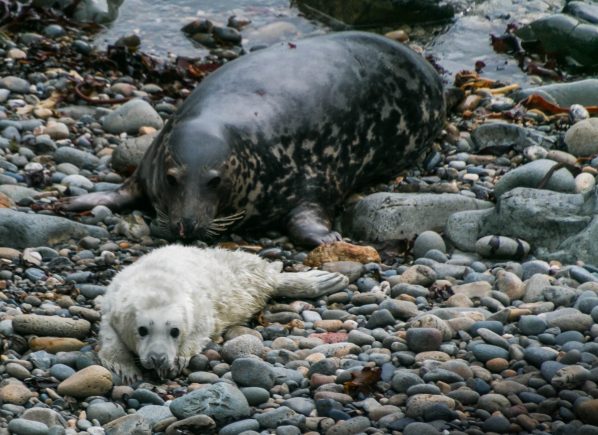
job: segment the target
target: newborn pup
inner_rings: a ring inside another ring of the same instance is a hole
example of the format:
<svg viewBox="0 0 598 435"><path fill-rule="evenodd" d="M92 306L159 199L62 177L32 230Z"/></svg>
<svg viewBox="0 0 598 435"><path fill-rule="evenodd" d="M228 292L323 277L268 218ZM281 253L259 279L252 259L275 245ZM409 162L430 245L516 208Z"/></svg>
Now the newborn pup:
<svg viewBox="0 0 598 435"><path fill-rule="evenodd" d="M101 347L99 355L103 365L119 375L124 382L131 383L141 379L141 372L134 362L137 357L144 368L155 370L161 379L176 376L186 367L191 357L199 353L209 340L218 337L227 327L243 324L264 307L268 299L274 295L297 298L314 298L346 288L349 279L339 274L315 270L306 272L288 273L282 272L282 262L269 262L255 255L244 252L170 245L156 250L119 272L109 286L102 302L102 318L99 335Z"/></svg>

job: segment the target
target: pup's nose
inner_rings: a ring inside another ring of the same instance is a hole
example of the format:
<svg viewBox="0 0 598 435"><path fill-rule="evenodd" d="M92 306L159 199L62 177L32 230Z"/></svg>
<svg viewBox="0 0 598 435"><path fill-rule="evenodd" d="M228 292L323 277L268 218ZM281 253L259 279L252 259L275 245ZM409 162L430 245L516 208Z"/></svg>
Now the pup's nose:
<svg viewBox="0 0 598 435"><path fill-rule="evenodd" d="M148 359L151 363L154 369L156 369L164 367L167 365L167 357L165 354L155 353L157 352L153 352L148 355Z"/></svg>

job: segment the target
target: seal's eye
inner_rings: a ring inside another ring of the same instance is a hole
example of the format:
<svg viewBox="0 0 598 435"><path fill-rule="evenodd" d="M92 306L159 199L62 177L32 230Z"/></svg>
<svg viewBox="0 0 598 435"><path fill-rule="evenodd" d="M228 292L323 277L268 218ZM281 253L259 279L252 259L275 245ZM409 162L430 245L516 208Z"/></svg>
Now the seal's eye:
<svg viewBox="0 0 598 435"><path fill-rule="evenodd" d="M148 335L148 331L149 332L147 328L142 326L138 328L138 332L141 337Z"/></svg>
<svg viewBox="0 0 598 435"><path fill-rule="evenodd" d="M219 185L221 181L221 178L217 176L215 177L214 177L210 180L207 182L208 187L213 188L217 188Z"/></svg>
<svg viewBox="0 0 598 435"><path fill-rule="evenodd" d="M177 328L173 328L170 330L170 334L173 338L177 338L179 336L180 332L181 331Z"/></svg>
<svg viewBox="0 0 598 435"><path fill-rule="evenodd" d="M168 174L167 176L166 174L166 179L169 185L174 186L177 184L177 181L175 176Z"/></svg>

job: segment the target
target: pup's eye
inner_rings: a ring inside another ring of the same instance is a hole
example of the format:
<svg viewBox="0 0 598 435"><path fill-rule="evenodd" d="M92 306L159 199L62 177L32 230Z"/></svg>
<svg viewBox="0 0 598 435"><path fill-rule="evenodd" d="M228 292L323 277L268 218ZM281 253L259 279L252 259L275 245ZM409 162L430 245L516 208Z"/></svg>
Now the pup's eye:
<svg viewBox="0 0 598 435"><path fill-rule="evenodd" d="M171 337L176 338L179 336L180 332L181 331L177 328L172 328L170 331L170 333Z"/></svg>
<svg viewBox="0 0 598 435"><path fill-rule="evenodd" d="M177 184L177 180L175 176L171 175L166 175L166 179L169 185L174 186Z"/></svg>
<svg viewBox="0 0 598 435"><path fill-rule="evenodd" d="M148 331L149 332L147 328L142 326L138 328L138 332L141 337L148 335Z"/></svg>

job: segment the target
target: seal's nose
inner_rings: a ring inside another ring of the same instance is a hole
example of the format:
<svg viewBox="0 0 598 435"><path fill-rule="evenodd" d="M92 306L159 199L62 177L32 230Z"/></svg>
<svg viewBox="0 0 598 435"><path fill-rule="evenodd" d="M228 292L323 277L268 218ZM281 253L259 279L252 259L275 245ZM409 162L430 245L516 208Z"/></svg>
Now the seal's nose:
<svg viewBox="0 0 598 435"><path fill-rule="evenodd" d="M160 354L153 352L148 355L148 359L151 363L152 364L154 369L156 369L161 368L166 366L168 362L167 357L165 354Z"/></svg>
<svg viewBox="0 0 598 435"><path fill-rule="evenodd" d="M179 222L178 229L179 235L181 239L187 239L192 237L196 225L194 220L189 218L184 218Z"/></svg>

